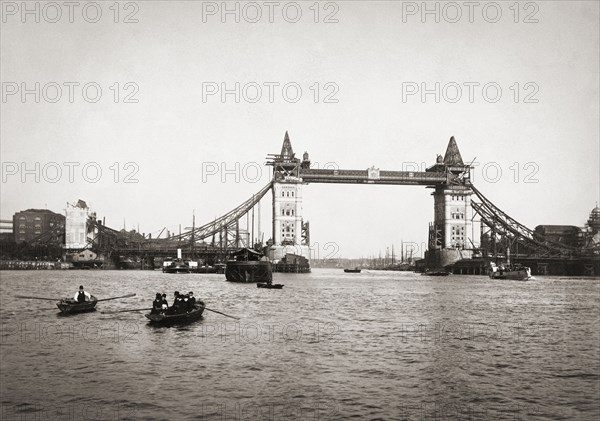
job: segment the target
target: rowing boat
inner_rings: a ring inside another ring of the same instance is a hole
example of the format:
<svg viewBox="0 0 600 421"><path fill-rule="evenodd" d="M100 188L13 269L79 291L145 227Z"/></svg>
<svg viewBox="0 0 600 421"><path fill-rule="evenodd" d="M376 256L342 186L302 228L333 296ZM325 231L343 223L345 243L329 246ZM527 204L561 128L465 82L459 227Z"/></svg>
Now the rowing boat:
<svg viewBox="0 0 600 421"><path fill-rule="evenodd" d="M98 300L95 296L91 295L89 301L79 302L73 299L61 299L57 304L57 306L63 314L73 314L87 312L95 311Z"/></svg>
<svg viewBox="0 0 600 421"><path fill-rule="evenodd" d="M92 295L86 294L86 299L89 295L89 300L80 302L72 298L64 298L60 299L56 298L40 297L16 295L16 298L50 301L57 301L57 306L60 310L62 314L74 314L95 311L97 302L113 300L123 298L127 298L135 296L137 294L133 293L122 296L99 299Z"/></svg>
<svg viewBox="0 0 600 421"><path fill-rule="evenodd" d="M430 276L446 276L451 275L451 272L443 270L439 270L437 271L428 271L421 273L421 275Z"/></svg>
<svg viewBox="0 0 600 421"><path fill-rule="evenodd" d="M199 301L194 305L194 309L190 311L183 313L168 314L163 312L159 313L153 313L145 314L145 317L148 318L150 323L156 325L162 325L164 326L176 324L182 324L192 322L197 320L201 318L204 310L205 306L203 302Z"/></svg>
<svg viewBox="0 0 600 421"><path fill-rule="evenodd" d="M257 287L259 288L278 289L282 289L284 285L282 284L277 284L261 283L257 283Z"/></svg>

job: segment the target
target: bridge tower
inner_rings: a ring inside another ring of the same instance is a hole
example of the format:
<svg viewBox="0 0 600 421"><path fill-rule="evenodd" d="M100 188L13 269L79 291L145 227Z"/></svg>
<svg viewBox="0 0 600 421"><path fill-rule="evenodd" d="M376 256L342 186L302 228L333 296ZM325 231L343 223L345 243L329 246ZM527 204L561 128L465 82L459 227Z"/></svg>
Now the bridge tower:
<svg viewBox="0 0 600 421"><path fill-rule="evenodd" d="M471 196L473 192L469 187L469 176L470 166L464 164L454 136L450 138L444 158L438 155L435 165L427 169L427 172L441 172L458 176L457 182L434 187L434 219L429 228L429 241L428 250L425 254L426 263L429 268L441 268L462 259L472 258L473 249L478 246L473 224L473 211L471 205Z"/></svg>
<svg viewBox="0 0 600 421"><path fill-rule="evenodd" d="M302 189L303 181L300 175L300 168L309 165L308 154L305 153L302 161L295 156L288 134L286 130L280 154L269 155L268 165L273 165L273 182L272 186L273 202L273 216L272 237L273 243L269 250L269 257L271 261L278 261L288 253L302 256L310 260L308 222L304 223L302 216Z"/></svg>

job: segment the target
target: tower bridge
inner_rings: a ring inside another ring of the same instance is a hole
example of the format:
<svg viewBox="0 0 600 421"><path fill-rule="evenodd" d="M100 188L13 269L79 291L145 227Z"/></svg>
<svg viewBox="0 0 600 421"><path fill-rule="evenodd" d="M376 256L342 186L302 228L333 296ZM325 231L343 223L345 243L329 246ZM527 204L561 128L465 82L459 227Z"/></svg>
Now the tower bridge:
<svg viewBox="0 0 600 421"><path fill-rule="evenodd" d="M209 262L223 260L227 252L244 247L257 247L264 240L255 236L255 210L267 193L272 192L272 237L267 243L266 255L273 261L278 261L289 253L302 255L310 260L310 227L303 214L303 187L310 183L345 184L409 185L430 187L434 201L433 221L429 225L428 251L424 254L429 267L443 267L462 259L468 259L480 251L480 240L485 236L488 253L510 251L514 257L563 259L590 258L596 266L600 249L598 243L591 243L581 249L541 238L532 230L519 223L497 207L471 184L471 166L464 163L454 136L450 138L444 156L438 155L435 163L424 171L381 170L374 167L359 170L349 169L312 169L308 153L304 153L301 159L295 156L289 136L286 131L280 153L268 155L266 164L272 167L272 179L261 190L232 210L212 221L198 227L194 226L179 235L172 235L167 238L147 238L140 235L129 237L90 218L88 231L94 234L88 240L89 248L115 256L141 256L147 258L174 256L179 247L190 258L202 257ZM480 217L480 227L473 223L476 214ZM479 201L472 200L473 194ZM481 236L475 233L481 229Z"/></svg>
<svg viewBox="0 0 600 421"><path fill-rule="evenodd" d="M450 140L444 157L438 156L435 164L425 171L403 171L383 170L373 167L362 170L336 169L312 169L308 153L304 153L302 159L296 157L288 134L286 131L280 154L269 155L267 165L273 166L273 244L269 251L269 257L273 260L278 260L290 252L310 258L309 243L303 240L308 237L307 228L303 221L302 204L302 185L313 183L408 185L426 186L434 189L434 220L430 227L429 240L430 258L436 257L434 263L441 266L466 257L471 257L471 248L466 245L478 243L473 237L472 217L470 179L470 166L464 164L454 136ZM298 236L300 228L304 234Z"/></svg>

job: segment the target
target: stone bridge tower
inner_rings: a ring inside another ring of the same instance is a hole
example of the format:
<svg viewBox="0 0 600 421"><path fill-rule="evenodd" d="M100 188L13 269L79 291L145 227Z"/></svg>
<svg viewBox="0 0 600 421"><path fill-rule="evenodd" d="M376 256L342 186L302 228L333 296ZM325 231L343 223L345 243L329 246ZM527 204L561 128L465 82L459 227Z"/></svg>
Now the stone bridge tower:
<svg viewBox="0 0 600 421"><path fill-rule="evenodd" d="M270 155L268 164L273 166L273 185L272 189L273 199L273 216L272 237L273 243L269 251L269 258L273 261L277 261L289 253L303 256L310 260L308 222L304 223L302 216L302 188L303 182L300 177L299 170L301 166L309 165L308 154L305 153L302 161L295 156L288 134L286 130L281 151L279 155Z"/></svg>
<svg viewBox="0 0 600 421"><path fill-rule="evenodd" d="M444 157L438 156L436 164L426 171L431 172L442 172L458 176L459 183L436 186L432 194L434 198L434 219L429 228L429 250L425 253L426 263L430 268L442 268L461 259L471 258L475 247L479 242L475 238L473 223L473 210L471 206L471 196L473 192L468 186L470 166L464 163L454 137L451 137Z"/></svg>

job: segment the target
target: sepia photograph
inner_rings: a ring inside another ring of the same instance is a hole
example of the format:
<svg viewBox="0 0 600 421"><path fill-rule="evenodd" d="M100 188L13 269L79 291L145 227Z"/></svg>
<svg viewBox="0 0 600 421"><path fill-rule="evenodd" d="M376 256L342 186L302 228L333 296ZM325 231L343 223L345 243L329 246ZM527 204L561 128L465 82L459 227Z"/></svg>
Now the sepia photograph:
<svg viewBox="0 0 600 421"><path fill-rule="evenodd" d="M391 0L202 1L198 0L0 0L0 421L122 421L557 420L600 420L600 1L592 0L403 1Z"/></svg>

